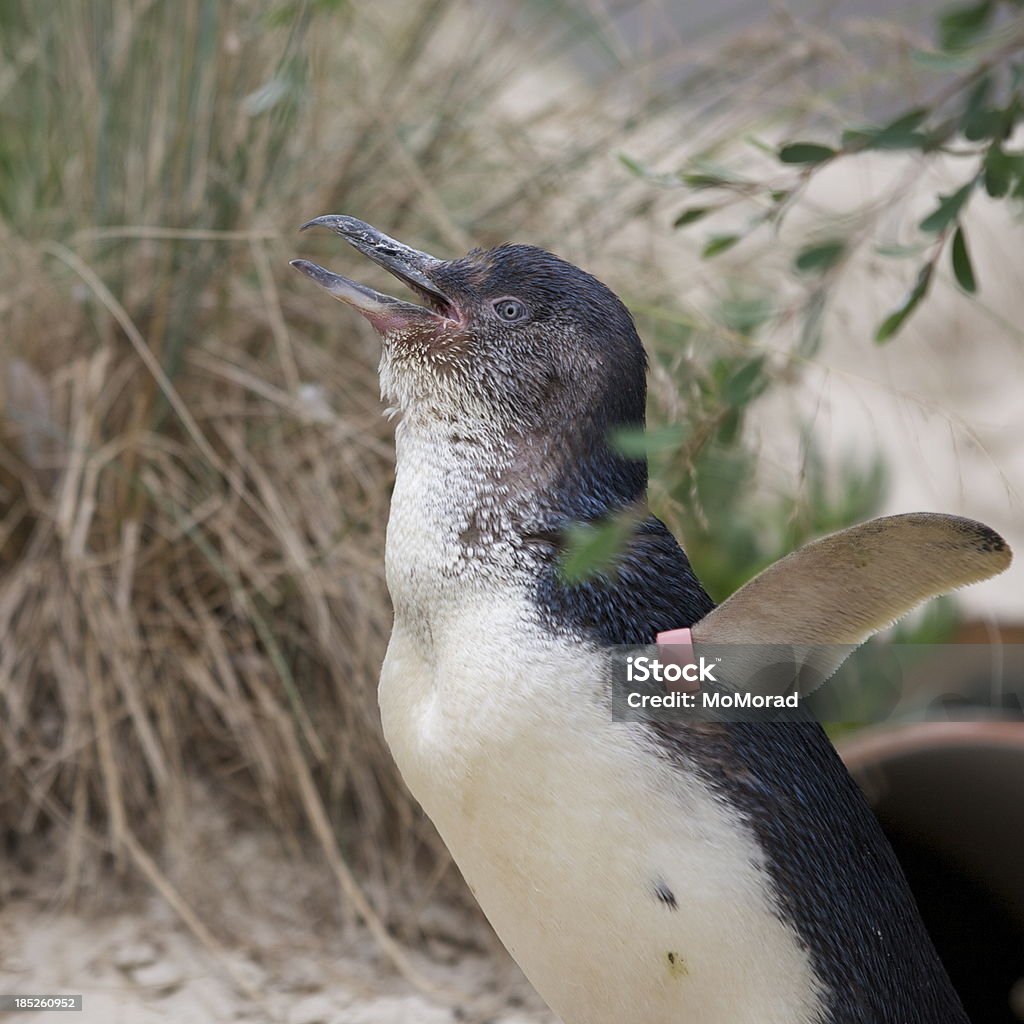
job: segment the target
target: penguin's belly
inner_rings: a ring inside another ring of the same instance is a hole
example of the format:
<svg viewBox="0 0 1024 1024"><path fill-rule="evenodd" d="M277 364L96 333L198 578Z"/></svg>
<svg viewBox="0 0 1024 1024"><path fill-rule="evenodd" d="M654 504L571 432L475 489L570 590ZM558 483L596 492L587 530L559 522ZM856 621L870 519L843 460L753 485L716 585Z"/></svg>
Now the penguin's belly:
<svg viewBox="0 0 1024 1024"><path fill-rule="evenodd" d="M444 629L433 629L429 649L398 618L381 678L381 711L387 740L410 789L435 824L494 928L543 998L567 1024L792 1024L824 1021L823 992L793 929L779 916L760 847L735 810L694 774L681 772L661 758L641 726L614 722L601 694L602 656L546 635L515 602L491 602L450 618Z"/></svg>

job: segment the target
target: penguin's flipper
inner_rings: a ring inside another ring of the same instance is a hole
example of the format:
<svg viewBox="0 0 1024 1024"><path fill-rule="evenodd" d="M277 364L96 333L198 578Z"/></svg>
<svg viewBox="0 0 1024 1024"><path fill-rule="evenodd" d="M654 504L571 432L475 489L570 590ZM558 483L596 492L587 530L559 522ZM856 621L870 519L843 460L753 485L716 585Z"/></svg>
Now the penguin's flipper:
<svg viewBox="0 0 1024 1024"><path fill-rule="evenodd" d="M772 564L692 627L693 641L708 643L837 645L859 645L927 599L1004 572L1013 558L1007 542L988 526L966 518L932 513L914 513L873 519L813 542Z"/></svg>

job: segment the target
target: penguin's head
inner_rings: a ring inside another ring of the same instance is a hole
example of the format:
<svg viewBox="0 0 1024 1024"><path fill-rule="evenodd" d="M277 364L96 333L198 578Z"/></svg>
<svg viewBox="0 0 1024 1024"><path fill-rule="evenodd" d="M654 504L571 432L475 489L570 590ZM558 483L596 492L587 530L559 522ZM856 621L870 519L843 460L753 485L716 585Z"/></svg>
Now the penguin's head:
<svg viewBox="0 0 1024 1024"><path fill-rule="evenodd" d="M384 394L404 411L420 410L461 425L488 424L504 433L602 445L615 427L643 425L646 390L646 357L630 313L613 292L591 275L541 248L509 244L446 261L411 248L348 216L323 216L303 227L326 226L410 288L421 302L414 303L382 294L302 259L291 264L365 317L382 337L381 383Z"/></svg>

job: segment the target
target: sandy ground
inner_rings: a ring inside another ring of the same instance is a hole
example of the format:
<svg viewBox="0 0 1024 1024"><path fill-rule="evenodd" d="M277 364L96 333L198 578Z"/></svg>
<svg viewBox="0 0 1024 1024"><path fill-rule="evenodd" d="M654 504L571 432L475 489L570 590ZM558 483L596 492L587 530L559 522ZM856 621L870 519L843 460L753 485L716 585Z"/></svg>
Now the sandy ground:
<svg viewBox="0 0 1024 1024"><path fill-rule="evenodd" d="M29 899L5 908L0 969L0 989L7 993L82 993L85 1011L72 1019L84 1024L140 1024L210 1022L316 1024L453 1024L457 1021L490 1020L498 1024L548 1024L554 1020L496 957L464 950L444 963L413 955L414 962L446 988L460 988L468 998L456 1001L414 990L372 956L352 951L340 957L317 951L279 953L273 966L262 965L244 951L231 951L227 962L217 960L155 900L136 912L90 920L64 912L51 912ZM5 1019L40 1020L55 1014L3 1014ZM245 980L250 991L245 993L233 975Z"/></svg>
<svg viewBox="0 0 1024 1024"><path fill-rule="evenodd" d="M399 897L374 902L389 909L393 932L407 936L399 946L408 963L405 976L360 923L345 923L336 883L314 848L301 856L268 831L241 830L225 807L198 795L191 820L203 824L161 858L169 882L202 924L199 931L187 925L162 896L126 871L120 883L109 865L88 878L74 906L58 904L64 862L40 849L0 861L0 994L83 994L84 1012L70 1016L53 1012L0 1013L3 1022L53 1020L77 1024L447 1024L557 1024L478 913L434 898L417 911Z"/></svg>
<svg viewBox="0 0 1024 1024"><path fill-rule="evenodd" d="M311 942L308 949L280 947L263 956L241 947L213 956L157 898L146 899L138 908L101 917L50 910L30 897L5 906L0 944L0 992L32 994L82 993L85 1011L70 1020L85 1024L190 1024L204 1022L311 1024L443 1024L492 1021L496 1024L552 1024L553 1020L509 961L492 951L460 947L442 936L430 937L426 953L410 950L411 963L446 991L436 994L420 991L399 977L364 934L340 951ZM4 1020L53 1020L54 1013L2 1014Z"/></svg>

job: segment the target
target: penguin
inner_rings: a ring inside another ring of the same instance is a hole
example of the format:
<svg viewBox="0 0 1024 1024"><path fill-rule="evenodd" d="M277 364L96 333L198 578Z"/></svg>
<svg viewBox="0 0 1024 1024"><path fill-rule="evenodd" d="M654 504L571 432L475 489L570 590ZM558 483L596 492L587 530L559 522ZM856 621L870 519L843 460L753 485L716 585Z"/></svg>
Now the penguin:
<svg viewBox="0 0 1024 1024"><path fill-rule="evenodd" d="M380 390L397 411L395 480L384 556L395 621L380 676L379 705L385 737L408 788L437 828L485 915L535 988L565 1024L956 1024L968 1019L924 927L898 862L877 821L818 723L616 721L609 709L609 662L619 645L652 644L661 633L688 628L694 645L726 642L855 645L930 596L1003 572L1012 556L1003 539L987 526L958 517L923 513L873 520L811 544L778 562L716 608L669 529L646 509L647 461L618 451L609 435L645 422L647 359L630 312L611 290L587 272L540 248L510 243L447 261L416 250L351 217L329 215L303 226L328 228L406 285L416 302L388 296L303 259L292 265L365 318L381 336ZM639 518L612 571L570 582L562 570L565 531L573 524L599 522L628 508Z"/></svg>

